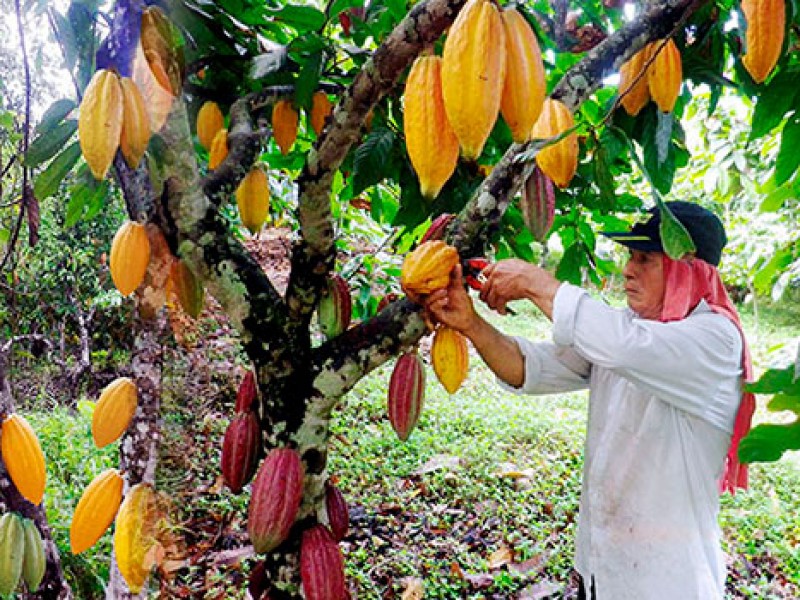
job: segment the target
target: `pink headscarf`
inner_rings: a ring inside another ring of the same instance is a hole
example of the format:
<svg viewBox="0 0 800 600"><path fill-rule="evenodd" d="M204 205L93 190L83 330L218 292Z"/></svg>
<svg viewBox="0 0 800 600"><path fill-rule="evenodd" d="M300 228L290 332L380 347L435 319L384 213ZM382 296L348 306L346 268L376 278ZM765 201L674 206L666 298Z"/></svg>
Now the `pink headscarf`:
<svg viewBox="0 0 800 600"><path fill-rule="evenodd" d="M663 261L665 288L664 302L660 321L664 322L684 319L693 310L701 300L705 300L714 311L725 316L735 324L741 333L743 343L742 360L743 378L746 383L753 380L752 364L748 347L738 314L723 285L716 267L700 259L674 260L665 255ZM748 484L748 474L747 465L739 462L737 453L740 441L749 430L755 407L755 396L749 392L743 392L741 401L736 417L730 446L726 456L722 475L719 482L720 493L727 491L734 494L737 488L747 489Z"/></svg>

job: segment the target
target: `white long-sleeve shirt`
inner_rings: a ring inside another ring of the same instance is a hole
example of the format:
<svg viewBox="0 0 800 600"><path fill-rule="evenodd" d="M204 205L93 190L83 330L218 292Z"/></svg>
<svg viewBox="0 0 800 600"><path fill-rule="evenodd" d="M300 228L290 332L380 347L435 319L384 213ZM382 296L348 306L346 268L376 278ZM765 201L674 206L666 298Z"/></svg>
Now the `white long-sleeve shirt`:
<svg viewBox="0 0 800 600"><path fill-rule="evenodd" d="M539 394L590 388L590 399L576 550L576 568L588 586L593 577L598 600L712 600L724 598L725 567L720 546L718 482L740 399L742 339L736 326L703 302L685 319L667 323L638 318L632 311L611 308L575 286L562 283L554 299L553 343L537 343L515 337L525 359L525 382L517 392Z"/></svg>

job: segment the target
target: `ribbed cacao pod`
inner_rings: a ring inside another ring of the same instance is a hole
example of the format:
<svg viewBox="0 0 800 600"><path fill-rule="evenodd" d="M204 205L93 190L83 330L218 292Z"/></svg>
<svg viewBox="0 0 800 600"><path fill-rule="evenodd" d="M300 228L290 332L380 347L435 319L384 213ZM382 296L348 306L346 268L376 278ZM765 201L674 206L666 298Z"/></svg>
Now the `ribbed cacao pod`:
<svg viewBox="0 0 800 600"><path fill-rule="evenodd" d="M536 156L536 162L545 174L549 176L560 188L564 188L569 184L577 169L578 155L578 142L576 133L571 133L556 143L540 150ZM543 110L532 131L532 138L543 139L554 137L570 129L574 126L573 116L569 109L560 101L547 98L544 103Z"/></svg>
<svg viewBox="0 0 800 600"><path fill-rule="evenodd" d="M242 180L236 191L236 198L241 220L244 226L254 235L260 230L266 220L269 211L270 197L270 191L267 174L261 167L254 167Z"/></svg>
<svg viewBox="0 0 800 600"><path fill-rule="evenodd" d="M107 469L95 477L85 489L74 511L70 529L70 543L72 554L77 555L92 547L102 536L114 520L122 501L124 480L117 469Z"/></svg>
<svg viewBox="0 0 800 600"><path fill-rule="evenodd" d="M326 494L325 499L326 509L330 530L335 540L340 541L346 536L349 528L349 511L347 503L342 493L335 484L328 480L325 487Z"/></svg>
<svg viewBox="0 0 800 600"><path fill-rule="evenodd" d="M115 521L114 552L120 572L132 593L137 595L143 587L152 566L152 560L148 555L155 542L155 534L158 515L156 495L151 485L139 482L130 489L120 507Z"/></svg>
<svg viewBox="0 0 800 600"><path fill-rule="evenodd" d="M138 390L133 380L127 377L121 377L108 384L101 394L94 410L92 422L92 433L95 444L98 448L102 448L118 439L128 428L135 413L138 403Z"/></svg>
<svg viewBox="0 0 800 600"><path fill-rule="evenodd" d="M433 220L430 226L423 235L420 241L420 245L428 241L441 240L444 238L447 228L454 219L455 215L448 213L442 213Z"/></svg>
<svg viewBox="0 0 800 600"><path fill-rule="evenodd" d="M320 329L328 340L347 330L351 322L352 310L352 300L348 283L338 274L334 273L328 279L326 289L321 296L318 308L318 318Z"/></svg>
<svg viewBox="0 0 800 600"><path fill-rule="evenodd" d="M212 101L206 101L201 107L197 114L196 125L198 139L201 145L207 150L211 150L212 143L218 132L224 128L224 116L218 105Z"/></svg>
<svg viewBox="0 0 800 600"><path fill-rule="evenodd" d="M743 65L756 83L762 83L772 70L780 57L785 34L786 9L784 0L742 0L741 5L746 23L746 52L742 59Z"/></svg>
<svg viewBox="0 0 800 600"><path fill-rule="evenodd" d="M513 140L519 144L530 140L531 130L541 112L546 92L545 72L540 49L534 33L526 19L514 8L501 11L505 32L507 69L503 89L501 103L501 112L512 133Z"/></svg>
<svg viewBox="0 0 800 600"><path fill-rule="evenodd" d="M148 114L151 132L159 132L164 124L172 107L175 98L171 90L164 87L169 83L168 76L165 72L160 60L149 62L148 56L143 49L141 44L137 45L132 67L132 78L137 85L145 101L145 107Z"/></svg>
<svg viewBox="0 0 800 600"><path fill-rule="evenodd" d="M285 100L280 100L273 106L272 119L273 136L283 155L287 155L296 139L298 124L298 113L292 105L291 101Z"/></svg>
<svg viewBox="0 0 800 600"><path fill-rule="evenodd" d="M209 162L208 166L209 170L214 170L227 158L228 152L227 129L222 129L217 132L213 139L209 151Z"/></svg>
<svg viewBox="0 0 800 600"><path fill-rule="evenodd" d="M425 368L416 350L402 354L397 360L390 379L388 394L388 413L391 424L400 439L406 441L417 422L423 407L425 387Z"/></svg>
<svg viewBox="0 0 800 600"><path fill-rule="evenodd" d="M0 450L8 475L21 495L36 506L41 503L45 489L46 477L45 462L40 443L35 433L24 417L17 414L11 414L4 420L0 429Z"/></svg>
<svg viewBox="0 0 800 600"><path fill-rule="evenodd" d="M140 33L140 41L153 71L159 69L162 73L162 87L173 95L182 88L185 63L182 44L178 43L181 34L159 7L150 6L145 8L142 14ZM156 63L158 67L153 68Z"/></svg>
<svg viewBox="0 0 800 600"><path fill-rule="evenodd" d="M401 286L406 293L419 294L427 294L435 290L447 287L450 277L450 273L459 260L457 249L439 240L423 242L405 257L401 272Z"/></svg>
<svg viewBox="0 0 800 600"><path fill-rule="evenodd" d="M476 161L498 117L506 72L506 48L505 33L498 8L489 0L468 0L451 26L443 51L442 76L443 95L448 119L459 141L464 158Z"/></svg>
<svg viewBox="0 0 800 600"><path fill-rule="evenodd" d="M396 293L390 292L383 297L379 302L376 309L376 313L379 313L393 302L398 299L398 295Z"/></svg>
<svg viewBox="0 0 800 600"><path fill-rule="evenodd" d="M302 500L303 489L304 468L298 452L289 448L274 448L267 456L260 466L252 487L248 516L248 532L256 553L266 553L276 548L287 538L294 523Z"/></svg>
<svg viewBox="0 0 800 600"><path fill-rule="evenodd" d="M24 532L25 548L22 567L22 578L26 585L30 593L35 593L39 587L46 571L46 560L43 540L35 523L29 519L22 519Z"/></svg>
<svg viewBox="0 0 800 600"><path fill-rule="evenodd" d="M123 76L120 82L123 99L123 122L120 139L120 149L128 165L133 169L137 167L144 155L148 145L151 134L149 116L146 109L144 100L139 89L132 79Z"/></svg>
<svg viewBox="0 0 800 600"><path fill-rule="evenodd" d="M620 82L618 87L620 98L620 102L629 115L636 116L650 99L649 81L649 68L648 63L652 54L652 44L648 44L622 65L620 69Z"/></svg>
<svg viewBox="0 0 800 600"><path fill-rule="evenodd" d="M652 51L657 52L648 74L648 84L651 97L662 112L671 112L679 95L682 82L682 64L680 52L671 37L664 45L660 40L652 43Z"/></svg>
<svg viewBox="0 0 800 600"><path fill-rule="evenodd" d="M525 224L538 242L543 243L554 221L555 209L555 192L552 180L537 166L524 184L522 195L520 201L520 208Z"/></svg>
<svg viewBox="0 0 800 600"><path fill-rule="evenodd" d="M404 130L409 158L418 177L422 195L429 200L434 199L454 172L457 165L459 152L459 142L447 119L442 95L441 76L441 59L436 56L420 56L414 62L407 79L404 96Z"/></svg>
<svg viewBox="0 0 800 600"><path fill-rule="evenodd" d="M348 594L345 580L344 561L338 544L329 530L323 525L318 524L304 531L301 538L300 563L301 579L306 600L347 600Z"/></svg>
<svg viewBox="0 0 800 600"><path fill-rule="evenodd" d="M469 358L466 338L459 332L449 327L441 325L436 329L431 349L431 360L436 376L448 392L452 394L456 392L467 376Z"/></svg>
<svg viewBox="0 0 800 600"><path fill-rule="evenodd" d="M327 118L331 115L333 107L326 93L322 91L316 91L312 97L312 107L310 115L310 121L312 128L317 136L321 134Z"/></svg>
<svg viewBox="0 0 800 600"><path fill-rule="evenodd" d="M170 281L171 289L176 295L181 306L186 313L193 318L197 318L203 310L204 304L204 289L202 283L187 264L179 259L173 262L170 273Z"/></svg>
<svg viewBox="0 0 800 600"><path fill-rule="evenodd" d="M110 257L110 270L113 282L120 293L124 296L128 296L136 290L142 282L145 276L150 259L151 249L145 226L137 222L127 221L120 226L112 242Z"/></svg>
<svg viewBox="0 0 800 600"><path fill-rule="evenodd" d="M93 76L86 89L80 106L78 128L79 140L82 153L95 178L101 180L105 177L119 146L123 123L123 94L118 74L101 68Z"/></svg>
<svg viewBox="0 0 800 600"><path fill-rule="evenodd" d="M252 411L252 407L257 395L257 386L255 376L253 372L248 369L241 383L237 392L237 396L235 406L235 413Z"/></svg>
<svg viewBox="0 0 800 600"><path fill-rule="evenodd" d="M7 512L0 517L0 595L10 595L17 587L21 579L25 549L25 539L22 518L14 512Z"/></svg>
<svg viewBox="0 0 800 600"><path fill-rule="evenodd" d="M252 411L236 413L224 434L221 462L221 468L225 484L235 493L239 493L246 484L252 479L257 466L261 435L257 417Z"/></svg>

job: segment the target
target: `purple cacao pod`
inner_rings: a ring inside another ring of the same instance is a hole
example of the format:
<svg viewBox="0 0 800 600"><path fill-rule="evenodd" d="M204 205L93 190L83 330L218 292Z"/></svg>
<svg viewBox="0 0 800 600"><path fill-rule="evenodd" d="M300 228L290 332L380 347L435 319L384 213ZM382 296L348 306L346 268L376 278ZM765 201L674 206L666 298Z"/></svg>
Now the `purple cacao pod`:
<svg viewBox="0 0 800 600"><path fill-rule="evenodd" d="M329 530L323 525L316 525L303 532L301 541L300 560L301 579L306 600L346 600L349 596L345 582L344 563L343 557L338 544Z"/></svg>
<svg viewBox="0 0 800 600"><path fill-rule="evenodd" d="M246 484L251 480L256 469L260 442L260 430L257 418L252 411L236 413L226 431L223 442L221 469L225 483L234 493L239 493Z"/></svg>
<svg viewBox="0 0 800 600"><path fill-rule="evenodd" d="M341 541L347 534L349 527L349 510L345 499L342 493L335 484L329 481L326 484L326 498L325 496L326 508L330 529L333 536L336 541Z"/></svg>
<svg viewBox="0 0 800 600"><path fill-rule="evenodd" d="M243 412L247 412L252 410L252 405L257 395L257 387L254 373L252 371L248 370L239 387L236 400L235 409L236 413Z"/></svg>
<svg viewBox="0 0 800 600"><path fill-rule="evenodd" d="M537 166L529 178L525 182L520 203L520 208L525 224L532 233L535 239L543 244L554 221L555 209L555 191L553 181Z"/></svg>
<svg viewBox="0 0 800 600"><path fill-rule="evenodd" d="M388 411L391 424L401 441L406 441L417 422L423 406L425 383L425 370L421 359L415 350L404 354L398 358L391 376L388 394Z"/></svg>
<svg viewBox="0 0 800 600"><path fill-rule="evenodd" d="M421 244L430 240L442 240L450 223L455 219L455 215L448 213L443 213L435 218L432 222L430 226L423 235L419 243Z"/></svg>

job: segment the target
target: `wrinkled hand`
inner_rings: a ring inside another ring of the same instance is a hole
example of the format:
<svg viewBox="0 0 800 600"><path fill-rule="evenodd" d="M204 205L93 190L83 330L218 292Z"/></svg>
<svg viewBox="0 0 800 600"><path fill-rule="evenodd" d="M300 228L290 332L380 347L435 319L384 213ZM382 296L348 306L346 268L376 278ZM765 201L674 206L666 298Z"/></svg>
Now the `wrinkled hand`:
<svg viewBox="0 0 800 600"><path fill-rule="evenodd" d="M421 299L425 312L426 322L438 322L451 327L463 333L467 332L479 318L475 311L471 300L462 282L462 268L459 263L450 274L450 280L446 288L434 291Z"/></svg>
<svg viewBox="0 0 800 600"><path fill-rule="evenodd" d="M530 298L540 272L545 273L542 269L532 264L519 259L506 259L488 266L481 272L487 278L480 292L480 299L494 310L503 315L507 313L507 303L516 300Z"/></svg>

